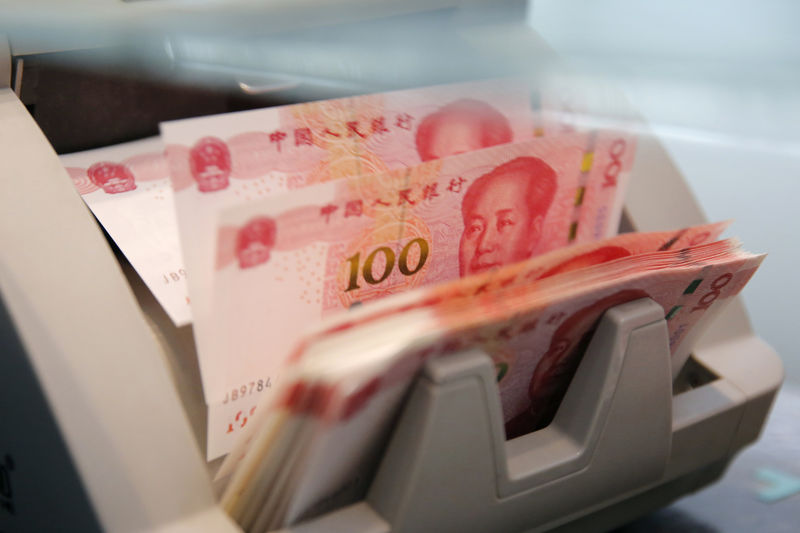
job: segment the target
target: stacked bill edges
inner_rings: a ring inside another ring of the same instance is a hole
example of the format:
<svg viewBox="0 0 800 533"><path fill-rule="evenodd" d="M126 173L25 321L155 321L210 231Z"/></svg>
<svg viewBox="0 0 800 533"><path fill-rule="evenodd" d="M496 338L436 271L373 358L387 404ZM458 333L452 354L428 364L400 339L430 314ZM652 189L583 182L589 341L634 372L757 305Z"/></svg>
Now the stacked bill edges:
<svg viewBox="0 0 800 533"><path fill-rule="evenodd" d="M474 347L481 348L495 360L507 435L511 439L550 424L600 317L607 308L647 296L663 306L668 323L673 364L679 367L690 351L682 342L707 313L715 313L746 284L765 256L746 253L735 239L714 241L728 224L718 223L671 232L620 235L609 240L563 249L500 269L392 297L328 321L303 339L290 361L279 391L263 406L249 438L242 440L227 461L235 462L242 458L225 491L222 505L247 531L267 531L329 509L320 503L355 477L368 478L375 466L375 458L410 383L426 360ZM618 248L629 252L616 257L595 252ZM336 446L346 433L348 446ZM339 473L334 465L349 464Z"/></svg>

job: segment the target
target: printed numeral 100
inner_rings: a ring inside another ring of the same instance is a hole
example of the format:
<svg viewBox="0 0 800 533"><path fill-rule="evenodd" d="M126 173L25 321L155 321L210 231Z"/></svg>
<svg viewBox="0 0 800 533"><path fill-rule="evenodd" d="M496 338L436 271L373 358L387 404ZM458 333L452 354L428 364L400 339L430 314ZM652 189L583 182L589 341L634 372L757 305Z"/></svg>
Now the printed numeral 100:
<svg viewBox="0 0 800 533"><path fill-rule="evenodd" d="M360 251L346 260L350 265L349 283L345 292L360 288L358 281L360 269L363 278L368 284L373 285L379 284L389 277L394 268L396 259L394 251L386 246L381 246L372 251L361 266ZM429 255L429 245L423 238L416 238L407 243L401 251L396 261L399 271L407 277L415 274L422 269ZM419 258L417 263L413 268L408 265L408 258L411 248L416 245L419 249ZM376 274L373 269L374 263L378 254L382 254L386 260L382 271Z"/></svg>

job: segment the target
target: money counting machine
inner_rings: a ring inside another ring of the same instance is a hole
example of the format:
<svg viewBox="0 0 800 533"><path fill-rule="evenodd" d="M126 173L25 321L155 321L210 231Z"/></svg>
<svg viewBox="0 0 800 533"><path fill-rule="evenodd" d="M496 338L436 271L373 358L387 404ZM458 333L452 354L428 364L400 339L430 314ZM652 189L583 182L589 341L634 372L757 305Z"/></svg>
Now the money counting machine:
<svg viewBox="0 0 800 533"><path fill-rule="evenodd" d="M11 88L0 89L0 328L3 354L0 360L0 531L104 531L219 532L240 530L218 506L210 476L219 465L203 461L204 409L190 328L175 329L131 268L114 252L78 195L48 141ZM624 523L717 480L740 449L757 439L783 377L782 365L776 353L751 330L741 299L736 297L696 343L692 357L676 380L672 379L663 310L651 301L641 300L612 308L605 314L553 423L543 430L509 441L504 440L498 395L489 358L478 352L458 353L429 363L417 380L364 500L289 528L289 532L604 531ZM641 138L621 230L650 231L702 223L704 217L680 175L656 139Z"/></svg>

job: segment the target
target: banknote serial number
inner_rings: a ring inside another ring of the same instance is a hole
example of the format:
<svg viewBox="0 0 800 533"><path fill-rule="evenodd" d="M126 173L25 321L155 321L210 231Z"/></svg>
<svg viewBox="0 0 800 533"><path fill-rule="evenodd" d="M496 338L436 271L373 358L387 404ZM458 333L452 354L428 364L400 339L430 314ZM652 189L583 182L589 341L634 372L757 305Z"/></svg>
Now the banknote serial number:
<svg viewBox="0 0 800 533"><path fill-rule="evenodd" d="M228 392L226 394L223 404L228 404L229 402L233 402L251 395L255 393L259 393L271 387L271 380L268 376L266 379L259 379L232 389Z"/></svg>
<svg viewBox="0 0 800 533"><path fill-rule="evenodd" d="M420 271L426 263L429 253L429 243L422 238L415 238L407 243L402 249L397 257L394 251L385 245L370 251L362 265L360 251L346 260L350 265L349 282L346 292L360 288L359 277L372 286L381 283L389 277L396 266L402 275L411 276ZM419 256L415 265L409 265L409 255L414 248L418 248ZM383 271L374 272L376 258L383 256Z"/></svg>
<svg viewBox="0 0 800 533"><path fill-rule="evenodd" d="M176 271L172 271L162 274L163 278L164 284L168 285L171 283L175 283L180 281L186 278L186 272L184 268L181 268Z"/></svg>

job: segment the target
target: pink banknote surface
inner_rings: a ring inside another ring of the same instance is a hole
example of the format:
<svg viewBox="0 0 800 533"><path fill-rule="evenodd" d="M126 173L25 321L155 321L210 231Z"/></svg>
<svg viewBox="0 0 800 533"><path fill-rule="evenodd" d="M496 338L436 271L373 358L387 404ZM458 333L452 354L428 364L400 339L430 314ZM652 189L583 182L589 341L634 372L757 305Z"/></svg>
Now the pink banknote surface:
<svg viewBox="0 0 800 533"><path fill-rule="evenodd" d="M78 192L177 327L191 323L191 313L186 282L187 273L182 260L170 180L162 142L159 137L60 156Z"/></svg>
<svg viewBox="0 0 800 533"><path fill-rule="evenodd" d="M668 231L622 234L612 238L557 249L541 255L533 259L516 263L480 276L472 276L425 288L371 304L368 308L340 315L335 319L324 321L319 329L305 332L305 342L381 319L392 314L407 312L424 307L433 307L446 301L457 302L464 298L471 299L483 293L495 294L507 290L514 291L519 287L554 276L633 256L658 251L676 250L715 242L732 221L725 221Z"/></svg>
<svg viewBox="0 0 800 533"><path fill-rule="evenodd" d="M583 194L602 175L591 176L589 146L609 148L617 140L611 131L536 139L475 151L365 178L336 181L225 211L220 218L214 297L217 332L230 390L253 375L267 375L273 379L301 332L324 317L388 295L481 272L489 271L567 245L596 239L594 233L575 231L582 221L600 217L598 237L618 225L619 213L609 213L616 197L613 193ZM621 184L610 186L620 196L624 194Z"/></svg>
<svg viewBox="0 0 800 533"><path fill-rule="evenodd" d="M512 438L545 426L551 421L603 312L612 306L648 296L662 306L667 323L674 376L692 349L683 343L699 322L705 325L704 318L723 306L744 287L760 264L764 257L736 251L728 240L693 248L676 250L670 263L658 258L658 252L643 255L628 261L630 266L613 274L591 279L577 271L542 280L533 292L522 290L512 297L515 290L505 291L508 298L479 297L469 312L505 317L501 327L453 335L449 349L457 349L458 343L482 346L492 357L496 364L507 437ZM446 304L439 307L448 321L455 326L470 320L464 313L445 310ZM515 312L535 297L541 302L536 310L515 316ZM608 263L597 267L598 274L616 269L614 264ZM580 283L580 288L570 286Z"/></svg>
<svg viewBox="0 0 800 533"><path fill-rule="evenodd" d="M161 127L173 189L183 256L191 275L188 279L195 335L206 402L212 405L239 392L264 376L249 375L234 387L226 378L225 347L218 347L214 332L216 315L211 293L216 261L215 248L216 214L220 209L325 182L406 167L438 157L533 137L533 130L528 88L524 83L502 80L435 87L301 104L165 123ZM227 451L232 436L250 408L239 403L240 408L227 404L210 417L207 456L213 458ZM216 433L217 422L230 416L234 416L224 426L224 433ZM253 230L269 243L269 227Z"/></svg>
<svg viewBox="0 0 800 533"><path fill-rule="evenodd" d="M350 369L305 381L304 373L315 367L300 363L272 407L308 419L317 419L317 429L305 445L309 451L303 459L308 466L296 475L301 480L293 486L294 502L280 518L289 522L313 509L321 510L318 504L365 475L371 465L353 458L370 456L377 439L376 428L385 428L376 410L391 420L399 397L425 360L472 347L484 349L504 372L497 373L507 437L512 438L546 426L552 419L603 312L612 306L648 296L664 308L672 354L706 314L725 304L744 287L764 257L739 251L735 242L723 241L687 249L653 253L617 260L582 271L575 271L538 281L515 291L500 290L475 296L472 305L449 301L437 306L387 316L379 330L377 322L367 326L374 332L383 331L383 344L390 348L383 353L374 352L373 361L365 360L362 373ZM318 357L350 360L354 354L347 347L358 347L363 327L339 332L305 345L305 350ZM350 466L343 468L330 466L344 463Z"/></svg>

